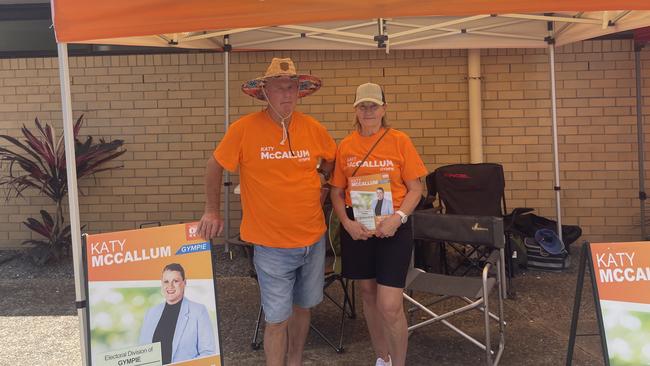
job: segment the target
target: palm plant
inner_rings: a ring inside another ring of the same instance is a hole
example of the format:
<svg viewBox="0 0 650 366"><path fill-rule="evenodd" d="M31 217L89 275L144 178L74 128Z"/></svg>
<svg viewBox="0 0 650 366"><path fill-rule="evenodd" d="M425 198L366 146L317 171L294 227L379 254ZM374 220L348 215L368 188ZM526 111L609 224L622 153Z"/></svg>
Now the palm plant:
<svg viewBox="0 0 650 366"><path fill-rule="evenodd" d="M0 139L6 140L12 148L0 147L0 163L8 165L4 175L0 176L0 186L6 189L5 199L23 197L23 191L30 188L48 197L54 202L56 209L54 216L41 209L41 220L34 218L27 218L24 225L45 239L28 239L22 244L33 244L31 254L38 263L43 264L52 258L59 259L69 251L71 243L70 225L66 225L63 213L63 203L68 191L64 144L61 137L55 142L52 127L46 123L44 127L36 117L35 122L36 129L35 134L23 125L21 131L24 137L24 142L7 135L0 135ZM82 126L83 114L74 125L75 152L77 169L77 180L104 171L118 168L122 165L105 165L127 151L121 148L124 140L115 140L108 142L100 138L98 142L93 143L93 138L89 136L82 142L77 136Z"/></svg>

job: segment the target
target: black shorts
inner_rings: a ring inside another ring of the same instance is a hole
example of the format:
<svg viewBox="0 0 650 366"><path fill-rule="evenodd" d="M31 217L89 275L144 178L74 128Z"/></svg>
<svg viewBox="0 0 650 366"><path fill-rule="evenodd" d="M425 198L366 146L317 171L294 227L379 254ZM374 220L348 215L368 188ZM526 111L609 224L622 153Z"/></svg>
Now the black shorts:
<svg viewBox="0 0 650 366"><path fill-rule="evenodd" d="M342 275L349 279L375 279L378 284L391 287L404 288L413 248L413 243L410 220L406 223L400 226L393 237L387 238L380 238L372 237L367 240L354 240L341 225L341 241ZM353 219L352 208L346 210L349 218Z"/></svg>

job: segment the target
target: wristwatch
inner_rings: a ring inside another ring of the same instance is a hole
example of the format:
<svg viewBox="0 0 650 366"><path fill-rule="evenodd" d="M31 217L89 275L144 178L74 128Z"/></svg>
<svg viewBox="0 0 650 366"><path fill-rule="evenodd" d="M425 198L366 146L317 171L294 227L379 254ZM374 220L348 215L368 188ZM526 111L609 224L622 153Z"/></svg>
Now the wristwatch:
<svg viewBox="0 0 650 366"><path fill-rule="evenodd" d="M408 215L403 212L404 211L398 210L395 212L400 216L400 220L402 224L405 224L408 220Z"/></svg>

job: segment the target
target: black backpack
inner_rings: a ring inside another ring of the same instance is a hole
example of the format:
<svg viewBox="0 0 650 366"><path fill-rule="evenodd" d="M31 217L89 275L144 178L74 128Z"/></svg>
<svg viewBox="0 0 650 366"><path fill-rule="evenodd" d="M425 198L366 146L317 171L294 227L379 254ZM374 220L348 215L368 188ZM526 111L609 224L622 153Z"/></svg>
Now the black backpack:
<svg viewBox="0 0 650 366"><path fill-rule="evenodd" d="M557 222L555 221L532 213L533 209L529 208L519 209L519 215L514 216L514 221L511 215L505 216L504 221L510 223L510 231L514 232L525 238L534 238L536 231L540 229L549 229L557 234ZM568 252L570 244L574 242L582 235L582 231L580 227L576 225L562 225L562 240Z"/></svg>

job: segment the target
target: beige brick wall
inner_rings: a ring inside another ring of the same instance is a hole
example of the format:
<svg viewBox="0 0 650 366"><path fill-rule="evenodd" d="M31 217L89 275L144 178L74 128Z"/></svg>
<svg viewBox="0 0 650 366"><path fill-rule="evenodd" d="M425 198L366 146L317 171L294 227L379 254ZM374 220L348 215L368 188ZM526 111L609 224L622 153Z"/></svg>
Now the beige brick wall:
<svg viewBox="0 0 650 366"><path fill-rule="evenodd" d="M221 54L198 54L74 57L70 59L74 116L84 113L87 121L82 133L109 139L124 139L128 151L120 160L124 167L81 182L81 221L89 232L131 229L146 221L179 222L199 219L203 208L203 171L205 162L224 132L224 78ZM634 59L631 41L587 41L557 49L558 111L563 214L565 223L582 225L587 240L639 240L639 216L635 104ZM389 56L381 51L322 51L233 53L231 59L231 121L263 106L238 90L242 81L262 74L272 56L292 57L300 70L323 77L324 87L317 93L301 101L300 109L320 119L337 140L346 135L351 126L353 93L358 84L371 81L384 85L389 105L388 117L392 126L409 133L430 170L445 164L469 162L467 80L467 56L464 50L392 51ZM554 204L548 64L546 50L508 50L482 50L484 139L485 162L503 163L506 172L508 205L532 207L546 217L554 217ZM22 123L30 126L35 117L61 128L60 101L56 58L0 59L0 133L18 136ZM0 206L0 247L17 246L31 234L19 224L27 215L34 215L48 202L32 192L21 199L12 199ZM650 50L642 51L646 121L650 112ZM240 209L238 199L233 197L233 228L238 224Z"/></svg>

